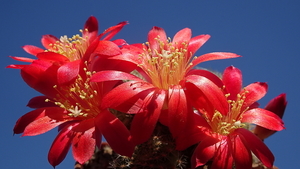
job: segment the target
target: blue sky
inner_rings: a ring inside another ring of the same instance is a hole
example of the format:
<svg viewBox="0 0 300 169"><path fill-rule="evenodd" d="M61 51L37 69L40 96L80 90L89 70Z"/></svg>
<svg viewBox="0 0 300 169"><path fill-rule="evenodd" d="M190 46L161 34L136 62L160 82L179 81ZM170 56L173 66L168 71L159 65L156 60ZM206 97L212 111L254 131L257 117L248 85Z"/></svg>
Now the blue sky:
<svg viewBox="0 0 300 169"><path fill-rule="evenodd" d="M109 1L68 1L64 0L40 1L29 0L25 1L12 1L6 0L1 2L0 13L0 43L1 47L0 54L0 70L1 87L0 92L1 107L0 111L1 115L0 124L1 129L0 164L10 169L25 168L36 168L51 169L52 167L47 160L47 154L51 144L57 132L56 130L34 137L21 137L17 135L13 136L12 129L17 119L22 115L32 110L26 107L29 98L40 95L25 84L20 77L19 70L6 69L5 66L18 63L7 56L19 56L32 57L22 50L21 46L28 44L40 46L40 37L45 34L52 34L57 36L78 34L88 16L94 15L98 18L101 31L122 21L130 21L116 37L126 39L128 43L141 43L146 41L148 31L155 25L165 29L169 37L173 37L176 32L185 27L191 28L194 36L202 34L210 34L211 38L195 55L199 55L210 52L219 51L233 52L242 55L242 58L226 60L212 61L201 64L201 66L215 70L221 71L228 66L233 65L243 71L244 85L257 81L268 82L269 86L268 94L259 102L263 106L271 99L281 93L287 93L288 105L284 118L286 130L276 133L265 141L276 157L275 165L282 169L288 169L297 168L300 149L299 122L300 68L299 70L300 57L298 51L300 47L300 1L289 1L270 0L256 1L211 1L197 0L181 1L177 0L171 1L162 0L144 1L136 1L132 0L122 1L113 0ZM66 159L56 169L72 168L74 162L70 152Z"/></svg>

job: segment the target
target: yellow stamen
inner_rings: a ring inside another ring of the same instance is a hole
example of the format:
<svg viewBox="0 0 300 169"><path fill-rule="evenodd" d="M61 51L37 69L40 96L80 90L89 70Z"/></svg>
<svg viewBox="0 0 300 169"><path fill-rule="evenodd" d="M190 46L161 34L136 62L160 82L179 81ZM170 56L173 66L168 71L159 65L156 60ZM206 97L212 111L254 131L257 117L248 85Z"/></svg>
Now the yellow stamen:
<svg viewBox="0 0 300 169"><path fill-rule="evenodd" d="M236 100L228 100L228 102L230 106L230 111L225 115L221 114L219 111L215 110L215 112L212 118L210 120L206 113L203 113L207 121L210 125L213 131L214 132L223 135L227 135L234 131L234 130L238 128L242 128L246 126L245 124L241 123L242 116L243 114L248 108L246 108L242 109L242 107L246 98L245 93L246 95L247 91L245 91L241 94L238 94ZM229 97L229 93L224 96Z"/></svg>
<svg viewBox="0 0 300 169"><path fill-rule="evenodd" d="M187 69L190 65L190 54L187 49L188 47L188 43L184 41L181 45L181 48L177 48L177 44L176 46L169 42L166 43L162 41L157 37L155 39L159 45L159 49L152 50L146 47L144 49L144 53L140 55L141 64L139 65L148 75L151 78L152 82L156 87L167 90L170 86L179 84L179 83L184 77ZM146 43L147 46L152 46L148 43Z"/></svg>
<svg viewBox="0 0 300 169"><path fill-rule="evenodd" d="M87 118L95 117L99 114L100 110L99 106L101 98L97 91L101 87L96 83L90 82L90 77L94 74L86 69L84 69L85 71L85 76L87 77L81 77L81 75L78 75L78 76L73 83L67 86L60 86L56 85L52 87L55 88L57 92L56 98L53 99L54 104L55 104L60 107L67 110L70 117L84 118L89 117ZM44 101L48 102L51 100L47 99Z"/></svg>
<svg viewBox="0 0 300 169"><path fill-rule="evenodd" d="M50 44L48 45L52 47L44 51L47 52L49 52L47 51L58 53L67 57L72 61L77 60L82 58L87 49L89 45L88 36L82 37L78 34L76 34L69 38L65 35L60 37L60 40L53 44ZM89 30L85 30L83 31L87 31ZM82 30L79 31L83 32Z"/></svg>

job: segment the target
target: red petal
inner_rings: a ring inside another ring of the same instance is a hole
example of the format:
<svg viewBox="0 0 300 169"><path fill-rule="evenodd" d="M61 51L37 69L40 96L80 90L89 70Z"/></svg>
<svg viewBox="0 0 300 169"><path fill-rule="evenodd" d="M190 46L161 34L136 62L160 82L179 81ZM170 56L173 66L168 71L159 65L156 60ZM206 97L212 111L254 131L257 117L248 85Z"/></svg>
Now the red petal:
<svg viewBox="0 0 300 169"><path fill-rule="evenodd" d="M168 123L170 131L171 132L173 137L176 138L186 129L185 127L187 126L188 114L186 113L194 113L192 112L188 112L187 102L185 93L181 87L182 86L176 85L169 89L168 95L169 94L168 99L169 97L168 106L168 119L169 119Z"/></svg>
<svg viewBox="0 0 300 169"><path fill-rule="evenodd" d="M91 61L90 67L91 67L90 69L97 72L105 70L112 70L117 71L130 72L136 69L137 68L137 64L130 61L133 61L127 58L128 55L132 55L125 52L122 50L123 53L120 55L109 57L94 57L94 60ZM131 58L133 58L132 56Z"/></svg>
<svg viewBox="0 0 300 169"><path fill-rule="evenodd" d="M61 64L71 61L65 56L57 53L51 52L43 52L38 54L37 53L37 58L40 58L38 59L43 60L51 62L57 62Z"/></svg>
<svg viewBox="0 0 300 169"><path fill-rule="evenodd" d="M108 35L104 38L102 39L105 40L109 40L117 34L124 26L128 24L128 22L126 21L122 21L124 22L121 22L116 25L109 28L104 31L106 32L104 32L100 35L98 36L101 37L106 34Z"/></svg>
<svg viewBox="0 0 300 169"><path fill-rule="evenodd" d="M11 58L18 61L27 62L32 62L36 59L27 58L23 57L16 57L10 56Z"/></svg>
<svg viewBox="0 0 300 169"><path fill-rule="evenodd" d="M191 39L190 40L188 48L188 51L192 53L193 56L195 52L196 53L197 50L210 38L210 35L200 35L195 37L194 37Z"/></svg>
<svg viewBox="0 0 300 169"><path fill-rule="evenodd" d="M253 83L245 87L240 93L241 95L244 94L245 94L245 98L244 103L242 109L243 110L248 107L250 106L257 101L263 97L264 97L267 92L268 87L267 83L259 82L255 82L257 83ZM245 92L246 90L246 94Z"/></svg>
<svg viewBox="0 0 300 169"><path fill-rule="evenodd" d="M191 117L192 117L192 121L189 121L188 124L189 125L186 130L186 131L180 134L176 139L176 149L181 151L203 140L209 135L210 135L211 128L205 119L201 116L195 113L193 113Z"/></svg>
<svg viewBox="0 0 300 169"><path fill-rule="evenodd" d="M187 28L185 28L177 32L173 38L172 43L175 46L177 46L177 48L182 48L180 47L184 44L181 43L189 43L190 40L192 35L191 29Z"/></svg>
<svg viewBox="0 0 300 169"><path fill-rule="evenodd" d="M72 131L74 132L74 136L72 140L72 148L73 156L75 159L77 161L82 164L90 159L94 153L96 141L95 142L94 134L93 134L95 130L94 125L94 119L87 119L89 120L85 120L79 123L77 126L73 127Z"/></svg>
<svg viewBox="0 0 300 169"><path fill-rule="evenodd" d="M259 108L255 108L247 111L243 114L242 121L242 122L246 122L255 124L271 130L274 130L279 131L285 128L282 120L275 114L274 113L264 109Z"/></svg>
<svg viewBox="0 0 300 169"><path fill-rule="evenodd" d="M211 137L207 137L207 138L203 140L199 143L192 156L192 160L191 162L192 168L197 168L195 167L201 166L205 164L211 159L215 156L216 148L216 143L219 141L216 139Z"/></svg>
<svg viewBox="0 0 300 169"><path fill-rule="evenodd" d="M35 60L32 64L25 66L21 71L21 75L24 81L31 87L45 95L49 96L50 97L56 97L56 95L57 91L52 87L57 84L57 76L56 78L58 65L50 63L51 62L40 60Z"/></svg>
<svg viewBox="0 0 300 169"><path fill-rule="evenodd" d="M227 99L224 95L221 89L217 86L211 81L205 77L201 76L193 75L189 75L191 76L186 77L187 81L186 87L188 92L190 93L190 96L192 96L195 88L194 89L191 85L191 88L189 87L191 84L195 86L198 91L198 96L193 95L195 96L193 97L198 99L194 100L195 102L200 101L199 99L203 99L203 95L208 99L209 103L213 105L213 107L207 106L206 107L208 112L210 107L211 111L207 113L214 113L214 110L218 110L221 113L225 115L228 113L229 108L228 104ZM202 105L200 104L202 103L197 103L201 105L194 105L197 108L204 108L202 107L206 105Z"/></svg>
<svg viewBox="0 0 300 169"><path fill-rule="evenodd" d="M274 157L272 153L266 145L257 137L251 132L243 128L238 128L240 129L236 129L235 132L236 133L241 136L241 139L248 148L250 148L250 149L266 167L273 167Z"/></svg>
<svg viewBox="0 0 300 169"><path fill-rule="evenodd" d="M232 147L231 140L226 136L225 136L219 144L215 155L211 169L221 169L219 168L226 169L232 169L233 160L232 153Z"/></svg>
<svg viewBox="0 0 300 169"><path fill-rule="evenodd" d="M222 78L222 80L225 86L227 91L230 95L229 94L228 100L236 100L237 94L240 93L240 92L242 88L242 74L240 70L239 69L232 66L225 68Z"/></svg>
<svg viewBox="0 0 300 169"><path fill-rule="evenodd" d="M35 56L39 53L41 53L45 51L45 50L35 46L31 45L26 45L22 47L26 52L30 54Z"/></svg>
<svg viewBox="0 0 300 169"><path fill-rule="evenodd" d="M92 42L97 35L98 33L98 22L96 18L97 17L92 16L90 17L89 17L85 23L83 33L83 37L88 37L89 40L90 38L90 43ZM86 31L87 30L89 31Z"/></svg>
<svg viewBox="0 0 300 169"><path fill-rule="evenodd" d="M79 72L81 64L81 60L75 60L77 61L69 62L60 67L57 71L57 80L59 85L67 83L72 81L78 77Z"/></svg>
<svg viewBox="0 0 300 169"><path fill-rule="evenodd" d="M24 68L26 65L17 65L14 64L6 66L6 68L20 69Z"/></svg>
<svg viewBox="0 0 300 169"><path fill-rule="evenodd" d="M202 55L198 57L192 61L192 64L196 66L197 65L200 63L207 61L216 60L222 59L226 59L240 57L242 56L233 53L223 52L212 52L214 53L210 53Z"/></svg>
<svg viewBox="0 0 300 169"><path fill-rule="evenodd" d="M122 53L119 47L114 43L110 41L105 41L101 40L101 42L100 40L96 49L95 49L93 53L95 53L99 55L109 56L113 56L118 55Z"/></svg>
<svg viewBox="0 0 300 169"><path fill-rule="evenodd" d="M50 100L52 99L46 96L38 96L36 97L35 97L31 99L30 100L27 105L28 107L33 108L51 107L57 107L57 105L56 105L52 102L48 102L44 101L47 99Z"/></svg>
<svg viewBox="0 0 300 169"><path fill-rule="evenodd" d="M121 46L125 45L128 43L123 39L118 39L111 41L114 42L116 45Z"/></svg>
<svg viewBox="0 0 300 169"><path fill-rule="evenodd" d="M242 140L239 135L233 135L231 139L233 140L232 151L233 151L232 153L235 163L236 168L239 169L250 169L252 165L252 156L250 151L247 146L246 146Z"/></svg>
<svg viewBox="0 0 300 169"><path fill-rule="evenodd" d="M221 79L215 74L209 71L201 69L193 69L189 71L186 76L192 75L196 75L205 77L211 81L218 86L218 87L223 88L224 85Z"/></svg>
<svg viewBox="0 0 300 169"><path fill-rule="evenodd" d="M280 94L280 95L276 97L269 102L265 108L265 109L270 111L274 113L280 117L281 119L283 115L287 104L286 98L286 94ZM257 136L263 140L264 139L275 133L277 131L267 129L263 127L257 125L254 130L254 132Z"/></svg>
<svg viewBox="0 0 300 169"><path fill-rule="evenodd" d="M96 73L91 77L91 81L94 82L102 82L106 81L123 80L129 80L142 81L141 79L131 74L119 71L109 70L107 71L101 71Z"/></svg>
<svg viewBox="0 0 300 169"><path fill-rule="evenodd" d="M28 123L28 125L26 126L22 136L33 136L37 135L42 134L52 129L65 122L65 118L64 120L65 114L65 110L61 108L57 107L49 107L47 108L42 108L32 111L33 113L25 118L23 117L22 121L20 121L18 120L19 123ZM37 117L33 117L37 115L39 116Z"/></svg>
<svg viewBox="0 0 300 169"><path fill-rule="evenodd" d="M14 128L14 130L13 128L15 134L19 134L24 132L25 128L31 123L36 120L37 120L46 116L46 108L40 108L42 109L37 109L27 113L18 119ZM47 108L48 110L52 110L54 112L59 111L60 113L61 109L61 108L56 107L54 108Z"/></svg>
<svg viewBox="0 0 300 169"><path fill-rule="evenodd" d="M46 49L52 49L53 46L52 45L56 43L58 41L60 41L58 38L52 35L43 35L42 39L41 40L41 41L43 45Z"/></svg>
<svg viewBox="0 0 300 169"><path fill-rule="evenodd" d="M139 99L143 99L147 94L148 93L152 91L154 87L150 84L149 83L137 82L134 81L130 82L124 83L118 86L111 91L103 98L102 102L102 106L105 108L113 108L117 109L122 112L127 112L131 108L140 105L135 105L138 100ZM134 114L138 112L136 112L129 112ZM121 95L122 93L122 97L118 97ZM140 108L139 106L137 110Z"/></svg>
<svg viewBox="0 0 300 169"><path fill-rule="evenodd" d="M63 161L67 154L70 147L71 142L73 137L72 132L69 131L73 128L72 127L70 124L69 126L67 126L63 129L61 131L55 139L52 144L48 154L48 160L50 164L54 167L61 163ZM77 124L72 124L75 125Z"/></svg>
<svg viewBox="0 0 300 169"><path fill-rule="evenodd" d="M282 94L281 94L276 97L269 102L265 108L265 109L270 111L274 113L280 117L281 119L283 116L284 112L287 105L286 94L284 93Z"/></svg>
<svg viewBox="0 0 300 169"><path fill-rule="evenodd" d="M165 96L165 92L162 90L159 92L154 92L154 91L148 94L148 95L144 100L143 104L141 107L141 111L136 114L135 115L133 120L131 124L130 131L132 135L132 139L133 143L137 145L142 143L148 140L153 132L161 112L162 107L164 103Z"/></svg>
<svg viewBox="0 0 300 169"><path fill-rule="evenodd" d="M130 133L124 124L116 117L111 113L108 111L104 110L96 117L95 121L95 125L103 135L109 144L116 153L130 157L132 155L135 146L129 141L130 137Z"/></svg>
<svg viewBox="0 0 300 169"><path fill-rule="evenodd" d="M158 41L157 42L157 38L164 43L165 43L169 42L167 41L167 37L165 32L164 29L163 29L159 27L154 26L149 32L148 35L148 41L150 45L149 47L154 51L154 50L158 50L159 52L160 45Z"/></svg>

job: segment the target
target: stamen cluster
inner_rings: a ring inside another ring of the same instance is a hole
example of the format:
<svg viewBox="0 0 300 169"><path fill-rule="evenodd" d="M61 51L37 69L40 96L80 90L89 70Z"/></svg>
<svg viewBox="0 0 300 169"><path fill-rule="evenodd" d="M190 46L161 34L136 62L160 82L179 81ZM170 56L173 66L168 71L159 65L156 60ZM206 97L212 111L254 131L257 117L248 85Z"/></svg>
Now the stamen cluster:
<svg viewBox="0 0 300 169"><path fill-rule="evenodd" d="M60 39L54 43L49 44L50 48L44 51L48 52L47 51L58 53L67 57L72 61L81 59L89 45L89 38L88 36L82 37L78 34L76 34L69 38L65 35L60 37ZM83 30L86 32L88 32L88 30L87 29ZM81 29L80 32L83 32Z"/></svg>
<svg viewBox="0 0 300 169"><path fill-rule="evenodd" d="M189 65L189 54L187 49L188 45L187 42L182 42L182 44L180 45L170 43L170 38L167 42L163 42L159 37L155 38L157 44L159 45L157 49L151 49L152 44L148 42L144 46L144 53L140 54L139 57L141 63L138 66L144 69L148 76L151 78L152 82L156 87L167 90L170 86L179 84L180 80L182 80L186 72L186 70Z"/></svg>

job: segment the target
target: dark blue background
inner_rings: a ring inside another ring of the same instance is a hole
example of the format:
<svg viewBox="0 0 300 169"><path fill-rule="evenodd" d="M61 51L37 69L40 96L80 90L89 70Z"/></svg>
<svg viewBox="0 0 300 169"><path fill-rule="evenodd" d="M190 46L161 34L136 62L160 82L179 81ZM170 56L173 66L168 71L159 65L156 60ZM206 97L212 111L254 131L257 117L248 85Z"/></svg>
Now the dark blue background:
<svg viewBox="0 0 300 169"><path fill-rule="evenodd" d="M41 36L45 34L52 34L56 36L78 34L88 16L94 15L98 18L101 31L122 21L129 21L129 24L115 38L125 38L129 43L141 43L146 41L147 34L152 26L164 27L169 37L173 37L176 32L185 27L192 28L194 36L201 34L211 34L211 39L195 54L199 55L210 52L219 51L233 52L242 55L242 58L207 62L200 65L214 70L222 71L227 66L234 65L242 70L244 79L244 86L256 81L269 82L269 92L260 102L263 107L272 98L283 92L287 93L288 105L284 119L286 126L286 130L277 133L265 141L276 157L275 165L282 169L289 169L298 168L298 161L300 149L299 145L299 87L300 81L299 76L300 72L299 68L300 28L300 1L279 1L275 0L251 1L210 1L200 0L178 1L157 0L147 1L127 0L69 1L64 0L40 1L27 0L11 1L1 1L0 14L1 25L0 30L0 77L1 81L0 96L1 105L0 114L1 139L0 146L0 163L3 168L13 169L22 168L35 168L52 169L47 160L47 154L51 144L57 132L56 130L34 137L20 137L20 135L13 136L12 129L17 119L22 115L31 110L25 106L29 99L39 94L25 84L20 77L19 70L5 69L6 65L19 63L7 57L10 55L32 57L22 50L21 46L28 44L42 47L40 43ZM57 168L72 168L74 162L70 152L67 157Z"/></svg>

